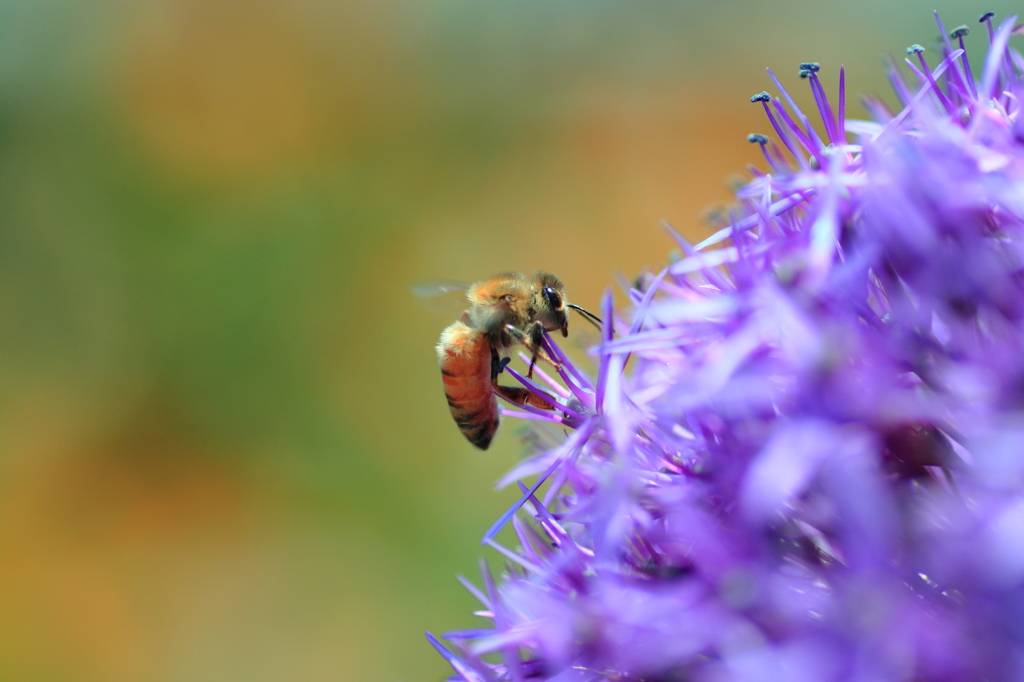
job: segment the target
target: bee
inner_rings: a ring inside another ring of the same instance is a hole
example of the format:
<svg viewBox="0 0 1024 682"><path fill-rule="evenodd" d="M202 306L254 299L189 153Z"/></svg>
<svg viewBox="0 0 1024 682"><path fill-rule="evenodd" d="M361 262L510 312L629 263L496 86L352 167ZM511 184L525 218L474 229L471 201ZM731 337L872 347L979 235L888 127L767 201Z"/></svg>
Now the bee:
<svg viewBox="0 0 1024 682"><path fill-rule="evenodd" d="M456 321L443 330L436 348L445 394L453 418L464 436L477 448L487 450L500 423L496 395L518 404L528 404L545 410L555 410L554 399L544 400L523 387L504 386L497 383L498 376L510 360L504 355L512 347L521 343L532 356L527 376L532 376L535 363L540 360L560 370L560 364L545 351L542 344L545 332L560 331L563 337L568 335L568 309L576 310L594 324L601 323L598 318L580 307L569 303L563 283L551 273L538 272L530 277L509 271L470 285L466 291L469 306Z"/></svg>

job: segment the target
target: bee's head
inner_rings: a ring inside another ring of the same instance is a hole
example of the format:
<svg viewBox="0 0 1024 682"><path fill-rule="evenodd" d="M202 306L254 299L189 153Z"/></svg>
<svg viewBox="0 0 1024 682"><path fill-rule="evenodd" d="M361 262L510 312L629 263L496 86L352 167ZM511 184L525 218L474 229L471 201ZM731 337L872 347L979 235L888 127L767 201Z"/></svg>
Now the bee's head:
<svg viewBox="0 0 1024 682"><path fill-rule="evenodd" d="M542 290L542 295L545 301L546 311L549 315L554 328L561 330L563 337L568 335L568 319L564 296L552 286L545 286Z"/></svg>
<svg viewBox="0 0 1024 682"><path fill-rule="evenodd" d="M537 273L538 290L536 310L537 317L548 331L561 330L563 337L568 335L568 310L564 286L555 276L545 273Z"/></svg>

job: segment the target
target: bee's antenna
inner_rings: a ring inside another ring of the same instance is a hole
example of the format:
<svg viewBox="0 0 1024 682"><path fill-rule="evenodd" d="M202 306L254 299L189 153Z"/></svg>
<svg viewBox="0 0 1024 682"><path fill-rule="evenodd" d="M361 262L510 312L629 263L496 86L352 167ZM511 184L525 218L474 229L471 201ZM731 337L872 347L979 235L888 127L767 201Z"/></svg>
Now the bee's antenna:
<svg viewBox="0 0 1024 682"><path fill-rule="evenodd" d="M566 306L581 314L586 319L593 324L599 329L601 329L603 324L602 320L600 318L579 306L571 303Z"/></svg>

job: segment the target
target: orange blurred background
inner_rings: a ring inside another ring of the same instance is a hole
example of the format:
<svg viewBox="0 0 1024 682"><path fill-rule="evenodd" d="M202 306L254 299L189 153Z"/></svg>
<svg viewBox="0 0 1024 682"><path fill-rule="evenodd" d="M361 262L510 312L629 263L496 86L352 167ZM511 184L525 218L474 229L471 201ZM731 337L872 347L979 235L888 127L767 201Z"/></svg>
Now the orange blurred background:
<svg viewBox="0 0 1024 682"><path fill-rule="evenodd" d="M707 232L700 215L730 197L726 181L758 157L744 136L771 130L748 96L772 86L762 68L771 65L808 108L812 100L796 75L799 61L818 60L831 93L844 63L855 117L857 92L887 93L880 57L935 38L934 5L951 28L989 9L1006 14L1011 3L849 3L556 0L410 2L337 0L19 0L0 3L0 680L440 680L449 673L421 633L474 626L473 601L452 578L457 571L475 578L479 539L513 494L491 486L520 454L517 426L505 424L490 452L479 453L460 437L442 397L432 344L456 313L434 314L418 306L406 288L416 280L480 278L501 270L551 269L567 283L573 301L593 308L618 271L629 276L664 262L672 245L658 225L667 219L695 239ZM969 49L980 66L985 31L974 30ZM581 347L593 336L577 321L574 342Z"/></svg>

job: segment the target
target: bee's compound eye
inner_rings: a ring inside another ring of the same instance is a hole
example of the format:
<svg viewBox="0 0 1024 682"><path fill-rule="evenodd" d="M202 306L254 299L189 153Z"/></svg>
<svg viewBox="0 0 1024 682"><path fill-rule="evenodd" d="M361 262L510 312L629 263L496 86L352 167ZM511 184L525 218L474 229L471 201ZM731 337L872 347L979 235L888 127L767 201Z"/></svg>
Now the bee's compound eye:
<svg viewBox="0 0 1024 682"><path fill-rule="evenodd" d="M563 304L561 295L558 291L551 287L545 287L543 291L545 298L551 307L556 310L561 308Z"/></svg>

